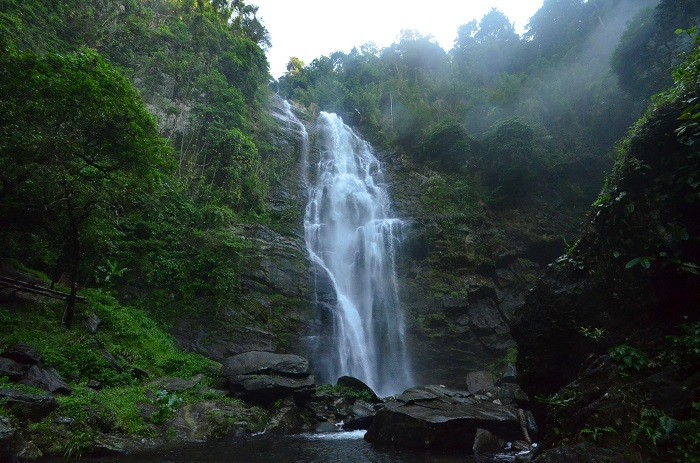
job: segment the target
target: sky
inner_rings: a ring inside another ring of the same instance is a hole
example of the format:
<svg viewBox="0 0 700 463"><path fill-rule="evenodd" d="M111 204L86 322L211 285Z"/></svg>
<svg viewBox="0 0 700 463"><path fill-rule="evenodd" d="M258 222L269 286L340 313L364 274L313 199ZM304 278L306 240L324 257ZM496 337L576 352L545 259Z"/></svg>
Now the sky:
<svg viewBox="0 0 700 463"><path fill-rule="evenodd" d="M269 32L272 44L267 53L272 76L277 78L284 74L290 57L295 56L307 64L316 58L337 51L348 53L353 47L372 42L381 49L397 41L401 30L406 29L416 30L423 35L432 35L445 50L452 48L458 27L474 19L479 20L494 6L504 13L514 24L517 31L522 33L530 17L541 7L543 0L426 0L420 1L390 0L248 0L248 4L259 6L258 17Z"/></svg>

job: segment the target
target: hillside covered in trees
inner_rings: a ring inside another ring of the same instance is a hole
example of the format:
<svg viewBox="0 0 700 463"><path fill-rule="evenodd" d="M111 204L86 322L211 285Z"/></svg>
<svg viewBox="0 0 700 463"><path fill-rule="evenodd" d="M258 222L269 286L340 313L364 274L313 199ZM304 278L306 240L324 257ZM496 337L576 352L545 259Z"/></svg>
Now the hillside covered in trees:
<svg viewBox="0 0 700 463"><path fill-rule="evenodd" d="M222 393L221 364L231 355L260 350L307 355L306 339L321 317L313 311L319 285L304 247L303 224L306 193L301 178L303 143L284 120L275 93L293 103L292 110L310 130L319 111L335 112L376 149L396 211L407 222L397 275L417 380L462 388L468 373L495 375L516 361L548 449L565 444L632 449L629 461L665 458L689 461L698 455L697 365L698 185L698 31L700 4L693 0L546 0L520 36L507 17L495 9L457 29L453 48L445 51L431 38L406 29L397 42L381 50L372 44L305 62L291 57L286 74L272 79L264 52L271 43L253 2L213 0L7 0L0 7L0 313L0 431L0 459L131 451L135 442L189 442L241 431L300 430L320 414L288 401L254 407ZM623 399L595 410L623 410L629 417L620 425L584 413L594 408L580 383L567 389L591 354L620 365L607 387ZM36 394L45 387L14 367L28 346L34 367L57 374L56 404L45 413L13 408L13 394ZM579 307L574 299L561 301L560 285L598 287L604 307L617 304L618 293L629 296L616 311L564 315L543 311L542 307ZM668 401L639 398L625 402L625 394L656 394L665 381L682 383L685 392ZM576 362L561 369L567 358L549 358L541 336L563 340ZM324 395L357 401L357 393L336 387ZM625 317L635 318L637 336L625 335ZM195 382L187 387L173 386L172 377ZM669 314L657 311L674 294ZM195 414L205 424L187 422ZM575 409L579 422L566 418Z"/></svg>

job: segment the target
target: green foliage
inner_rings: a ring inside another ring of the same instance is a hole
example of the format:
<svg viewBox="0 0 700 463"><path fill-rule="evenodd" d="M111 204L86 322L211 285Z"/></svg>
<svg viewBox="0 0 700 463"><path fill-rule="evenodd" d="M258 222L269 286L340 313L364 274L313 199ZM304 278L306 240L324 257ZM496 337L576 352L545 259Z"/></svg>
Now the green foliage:
<svg viewBox="0 0 700 463"><path fill-rule="evenodd" d="M477 221L483 212L483 206L481 202L481 193L478 187L472 184L469 180L446 174L433 174L424 181L423 192L420 198L424 208L432 213L437 219L456 220L469 223Z"/></svg>
<svg viewBox="0 0 700 463"><path fill-rule="evenodd" d="M452 119L446 119L437 124L426 137L421 148L423 161L442 169L449 171L454 171L464 167L469 160L474 157L475 146L475 141L469 136L465 128L458 122Z"/></svg>
<svg viewBox="0 0 700 463"><path fill-rule="evenodd" d="M173 416L183 402L183 399L176 394L168 392L164 390L159 390L154 395L154 397L151 402L158 407L157 411L152 415L151 420L154 424L163 424Z"/></svg>
<svg viewBox="0 0 700 463"><path fill-rule="evenodd" d="M682 60L684 55L692 49L692 41L687 36L673 33L679 28L684 29L696 26L700 18L700 4L691 0L662 0L656 7L642 10L627 27L612 57L611 66L624 90L632 94L648 98L652 94L668 88L672 82L669 70L674 69Z"/></svg>
<svg viewBox="0 0 700 463"><path fill-rule="evenodd" d="M159 187L162 173L167 168L170 152L165 141L159 137L154 119L145 109L137 92L125 77L94 51L83 50L68 55L20 53L3 54L0 60L0 90L4 96L0 104L0 198L0 209L4 218L3 235L7 241L20 243L27 232L58 250L58 254L27 256L21 245L4 251L23 252L15 256L49 269L51 265L60 270L79 266L81 254L90 258L84 265L94 268L97 250L115 236L119 213ZM46 257L57 258L57 262L42 261Z"/></svg>
<svg viewBox="0 0 700 463"><path fill-rule="evenodd" d="M551 396L547 397L537 397L538 402L545 404L552 407L559 407L563 408L567 407L575 402L579 399L579 393L571 389L565 388L555 394Z"/></svg>
<svg viewBox="0 0 700 463"><path fill-rule="evenodd" d="M669 440L673 434L677 425L677 421L660 411L655 409L643 409L641 412L641 418L637 428L633 432L631 437L634 442L644 439L648 439L655 447Z"/></svg>
<svg viewBox="0 0 700 463"><path fill-rule="evenodd" d="M682 420L676 419L657 409L642 409L639 421L631 436L632 441L642 445L651 445L657 453L661 450L667 451L673 461L682 462L693 461L700 452L700 403L693 403L693 414L691 418Z"/></svg>
<svg viewBox="0 0 700 463"><path fill-rule="evenodd" d="M589 436L596 442L601 439L607 434L617 434L617 432L614 428L610 427L595 427L591 429L589 428L585 428L580 431L580 436L583 437Z"/></svg>
<svg viewBox="0 0 700 463"><path fill-rule="evenodd" d="M581 326L577 331L585 337L594 341L600 341L605 337L607 333L605 329L599 328L594 328Z"/></svg>
<svg viewBox="0 0 700 463"><path fill-rule="evenodd" d="M688 325L679 325L680 334L669 336L667 339L669 346L664 355L672 362L683 367L691 369L700 367L700 322Z"/></svg>
<svg viewBox="0 0 700 463"><path fill-rule="evenodd" d="M643 370L647 368L651 365L651 360L642 352L626 344L622 344L614 347L609 350L610 357L617 365L622 374L626 374L635 373Z"/></svg>

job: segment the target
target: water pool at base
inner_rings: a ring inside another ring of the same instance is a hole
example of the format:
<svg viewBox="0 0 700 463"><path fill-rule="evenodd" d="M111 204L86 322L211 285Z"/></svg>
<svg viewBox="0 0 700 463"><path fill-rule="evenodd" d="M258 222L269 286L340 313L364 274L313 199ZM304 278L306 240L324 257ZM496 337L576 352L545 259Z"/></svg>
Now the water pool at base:
<svg viewBox="0 0 700 463"><path fill-rule="evenodd" d="M248 463L433 463L478 463L513 462L514 455L478 456L459 454L444 454L433 452L419 452L401 449L374 446L363 439L364 431L325 434L307 434L287 436L271 435L267 434L218 440L204 444L195 444L159 451L155 453L146 453L130 456L93 458L81 458L80 463L229 463L233 462ZM50 463L61 463L69 461L61 459L50 459Z"/></svg>

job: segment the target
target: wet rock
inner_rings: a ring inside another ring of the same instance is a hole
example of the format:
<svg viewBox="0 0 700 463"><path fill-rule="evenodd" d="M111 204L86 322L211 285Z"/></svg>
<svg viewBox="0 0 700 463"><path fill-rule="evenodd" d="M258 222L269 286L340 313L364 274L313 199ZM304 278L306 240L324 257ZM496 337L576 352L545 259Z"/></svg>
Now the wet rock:
<svg viewBox="0 0 700 463"><path fill-rule="evenodd" d="M48 394L32 394L19 391L12 389L0 389L0 401L4 402L5 409L11 414L21 419L26 419L32 421L39 421L48 415L60 406L54 397Z"/></svg>
<svg viewBox="0 0 700 463"><path fill-rule="evenodd" d="M499 437L488 431L483 429L477 429L474 441L473 448L474 453L478 454L489 453L495 453L503 449L505 445L505 441Z"/></svg>
<svg viewBox="0 0 700 463"><path fill-rule="evenodd" d="M33 365L19 382L23 384L43 389L56 394L69 395L71 391L67 384L56 370L50 367L46 367L35 365Z"/></svg>
<svg viewBox="0 0 700 463"><path fill-rule="evenodd" d="M343 426L344 429L351 430L369 429L372 423L375 412L374 407L370 404L361 400L357 400L350 409L351 417L346 420Z"/></svg>
<svg viewBox="0 0 700 463"><path fill-rule="evenodd" d="M175 377L170 377L162 378L150 384L159 389L169 392L177 392L190 389L198 385L204 377L201 373L188 380Z"/></svg>
<svg viewBox="0 0 700 463"><path fill-rule="evenodd" d="M512 364L507 364L501 371L500 376L496 384L499 386L505 384L515 384L517 381L517 370L516 366Z"/></svg>
<svg viewBox="0 0 700 463"><path fill-rule="evenodd" d="M381 403L382 401L372 389L363 382L355 377L347 376L341 376L336 383L339 386L345 387L354 391L362 393L364 392L368 394L371 398L371 403Z"/></svg>
<svg viewBox="0 0 700 463"><path fill-rule="evenodd" d="M173 438L180 442L205 442L213 436L222 436L230 434L247 425L241 418L239 411L230 406L209 401L192 404L187 404L178 409L174 417L167 423L167 427L174 430L175 434Z"/></svg>
<svg viewBox="0 0 700 463"><path fill-rule="evenodd" d="M33 365L38 365L41 361L41 357L37 350L31 346L23 344L16 344L3 351L0 357L10 359L20 364Z"/></svg>
<svg viewBox="0 0 700 463"><path fill-rule="evenodd" d="M18 448L21 444L22 440L21 436L15 427L11 424L10 420L4 417L0 417L0 461L12 461Z"/></svg>
<svg viewBox="0 0 700 463"><path fill-rule="evenodd" d="M474 445L477 429L484 429L506 440L513 440L520 437L520 427L517 415L517 410L513 407L481 402L465 391L457 391L438 386L428 386L409 389L399 396L396 401L387 403L385 408L377 412L365 438L370 441L380 443L390 443L408 447L470 450Z"/></svg>
<svg viewBox="0 0 700 463"><path fill-rule="evenodd" d="M24 443L21 448L17 454L17 459L21 461L32 461L37 460L43 457L43 452L38 448L34 442L30 441Z"/></svg>
<svg viewBox="0 0 700 463"><path fill-rule="evenodd" d="M466 375L466 386L468 391L473 394L478 392L486 388L494 385L494 377L490 372L486 371L479 371L475 372L471 372Z"/></svg>
<svg viewBox="0 0 700 463"><path fill-rule="evenodd" d="M498 400L501 404L508 405L513 405L521 408L526 407L529 401L529 397L524 392L518 384L507 383L499 386L495 385L481 390L478 395L488 401L494 401Z"/></svg>
<svg viewBox="0 0 700 463"><path fill-rule="evenodd" d="M13 382L19 381L23 375L29 370L27 365L20 364L8 358L4 358L0 357L0 376L4 376L9 378Z"/></svg>
<svg viewBox="0 0 700 463"><path fill-rule="evenodd" d="M89 380L86 385L89 388L98 391L102 389L103 389L104 385L99 381L93 380Z"/></svg>
<svg viewBox="0 0 700 463"><path fill-rule="evenodd" d="M288 433L300 432L304 426L304 422L299 409L291 398L287 398L282 400L272 416L266 429L267 432Z"/></svg>
<svg viewBox="0 0 700 463"><path fill-rule="evenodd" d="M338 432L339 430L337 426L333 423L329 422L324 422L317 424L314 428L314 432L321 433L329 433Z"/></svg>
<svg viewBox="0 0 700 463"><path fill-rule="evenodd" d="M74 425L75 424L75 420L73 418L64 416L58 416L60 417L56 417L53 421L54 424L70 427Z"/></svg>
<svg viewBox="0 0 700 463"><path fill-rule="evenodd" d="M308 361L302 357L289 354L278 354L267 352L254 351L227 358L222 367L222 376L228 381L230 392L241 397L248 402L261 404L270 403L282 398L294 396L300 398L307 397L315 388L314 377L310 373Z"/></svg>
<svg viewBox="0 0 700 463"><path fill-rule="evenodd" d="M101 319L95 314L91 313L85 322L85 326L89 333L93 334L93 335L97 334L98 330L102 323Z"/></svg>

